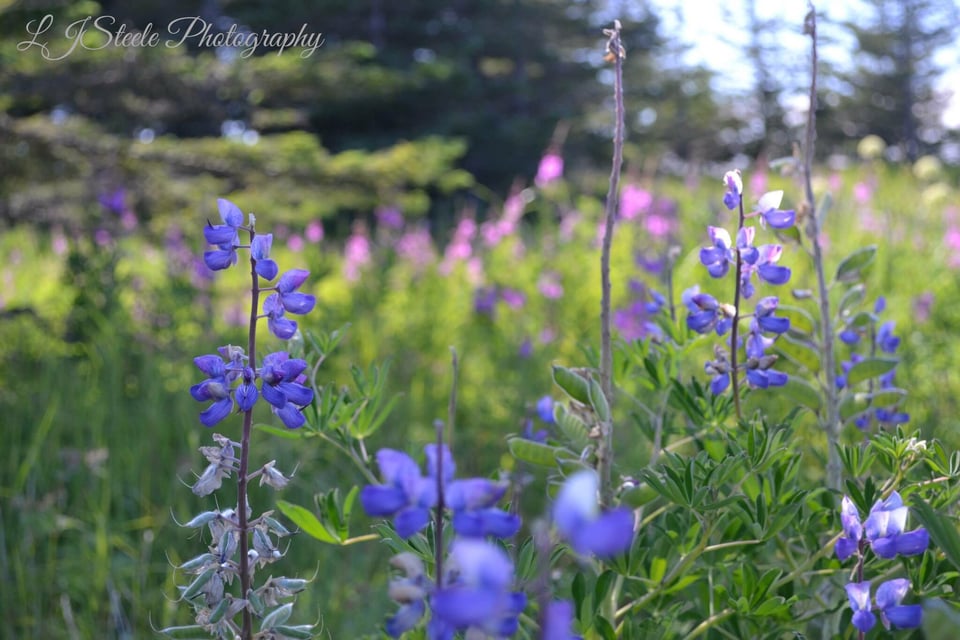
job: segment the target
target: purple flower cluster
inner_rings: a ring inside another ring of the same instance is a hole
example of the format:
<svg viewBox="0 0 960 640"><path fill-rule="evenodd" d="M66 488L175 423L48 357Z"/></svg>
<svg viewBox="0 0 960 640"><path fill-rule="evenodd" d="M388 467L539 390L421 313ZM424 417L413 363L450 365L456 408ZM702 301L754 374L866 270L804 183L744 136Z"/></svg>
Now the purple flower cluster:
<svg viewBox="0 0 960 640"><path fill-rule="evenodd" d="M614 311L613 324L625 340L632 341L650 336L658 340L663 340L663 330L654 322L654 317L662 311L666 302L664 296L655 290L647 287L643 282L634 279L629 282L630 289L634 296L633 300L627 308Z"/></svg>
<svg viewBox="0 0 960 640"><path fill-rule="evenodd" d="M484 540L488 536L503 538L514 536L520 527L520 518L495 507L506 491L506 485L482 478L455 479L455 462L448 448L429 444L424 447L427 463L427 475L423 477L416 462L407 453L383 448L375 455L385 484L364 486L360 494L361 505L369 516L393 517L396 532L403 538L408 538L429 524L432 509L437 508L441 499L438 489L442 490L443 505L452 511L452 524L457 536L450 550L444 578L439 589L428 580L418 559L407 557L407 577L391 583L390 595L401 607L385 626L390 637L398 637L416 625L424 614L428 601L433 614L426 630L430 640L451 640L457 631L473 630L498 637L513 635L518 625L518 616L527 603L524 593L512 591L513 565L501 548Z"/></svg>
<svg viewBox="0 0 960 640"><path fill-rule="evenodd" d="M900 337L894 334L895 321L880 322L877 316L886 309L886 299L881 295L875 302L873 312L869 317L869 322L862 324L849 324L837 334L841 341L853 349L864 343L871 354L878 352L886 356L893 356L899 347L901 341ZM894 405L880 407L872 407L855 418L853 423L864 432L875 422L881 425L894 425L909 422L911 416ZM849 359L841 362L841 374L837 376L836 386L841 390L847 386L847 377L854 365L864 360L864 356L856 352L852 352ZM876 378L875 393L895 388L896 367Z"/></svg>
<svg viewBox="0 0 960 640"><path fill-rule="evenodd" d="M375 455L385 484L364 486L360 494L360 500L367 514L373 516L393 517L397 533L403 538L408 538L427 525L430 520L430 510L438 505L438 490L437 469L442 468L442 484L445 506L453 512L453 526L458 535L468 537L483 537L487 535L504 538L512 536L519 530L520 518L493 506L505 495L507 485L486 479L476 478L454 480L455 463L449 450L445 445L442 450L443 461L438 460L438 449L436 444L427 444L424 448L427 460L427 476L422 476L416 462L406 453L390 449L382 449Z"/></svg>
<svg viewBox="0 0 960 640"><path fill-rule="evenodd" d="M841 562L855 555L859 563L857 574L861 581L847 584L846 589L853 613L853 624L861 632L869 631L877 622L870 605L870 581L862 582L862 570L866 549L870 548L876 556L885 559L923 554L929 543L929 533L922 527L909 531L905 531L908 509L897 492L893 492L886 500L878 500L871 509L866 521L861 522L858 510L850 499L844 495L841 508L841 521L844 535L836 542L835 552ZM914 628L921 625L921 606L900 604L910 586L909 580L897 579L882 583L876 591L875 601L885 627L889 629L891 624L899 628Z"/></svg>
<svg viewBox="0 0 960 640"><path fill-rule="evenodd" d="M229 345L218 349L218 354L199 355L193 362L208 377L190 388L191 395L199 402L213 402L200 415L201 422L209 428L221 421L237 407L242 412L251 412L261 394L272 410L288 428L298 428L306 422L301 409L313 401L313 391L304 385L306 364L304 360L291 358L285 350L271 353L264 358L261 368L252 366L243 348ZM248 248L253 269L259 278L269 281L277 277L280 268L270 257L273 234L255 234L252 215L250 227L243 227L243 213L236 205L225 199L217 199L222 225L208 224L204 229L205 240L218 248L204 252L204 264L213 271L225 269L238 262L237 249ZM256 287L256 291L274 291L264 300L262 317L266 317L269 330L280 339L289 339L296 333L297 323L285 317L286 313L301 315L311 312L316 302L315 297L298 291L310 273L299 268L282 274L274 287ZM250 245L240 245L240 230L249 231Z"/></svg>
<svg viewBox="0 0 960 640"><path fill-rule="evenodd" d="M713 278L723 278L729 273L731 265L737 270L734 304L724 303L696 286L683 292L682 301L688 310L687 327L700 334L714 332L721 337L732 330L733 334L729 344L730 354L721 348L715 349L715 359L705 364L705 371L712 376L710 387L713 394L720 394L730 386L731 380L742 372L751 388L765 388L785 385L787 374L771 369L778 357L766 353L777 337L789 329L789 319L774 315L780 299L772 295L759 300L752 315L742 314L741 299L751 299L756 291L753 275L767 284L782 285L790 280L791 270L778 264L783 248L778 244L754 245L756 227L743 225L746 218L759 217L761 226L784 230L795 223L795 211L779 209L783 191L764 193L753 212L745 215L742 200L743 185L739 171L731 171L724 175L725 194L722 202L729 210L739 210L739 224L735 245L726 229L710 226L708 230L711 245L700 250L700 261ZM750 317L750 328L741 346L737 323ZM744 346L746 362L738 364L735 352Z"/></svg>

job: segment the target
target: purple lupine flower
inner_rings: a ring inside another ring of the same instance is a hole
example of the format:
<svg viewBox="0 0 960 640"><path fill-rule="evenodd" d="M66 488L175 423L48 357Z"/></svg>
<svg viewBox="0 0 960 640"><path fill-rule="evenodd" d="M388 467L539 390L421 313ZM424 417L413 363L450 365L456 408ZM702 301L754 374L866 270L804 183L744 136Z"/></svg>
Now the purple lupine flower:
<svg viewBox="0 0 960 640"><path fill-rule="evenodd" d="M730 374L730 365L724 356L724 359L719 359L706 362L704 366L705 372L709 375L713 376L710 383L710 389L712 394L719 395L725 391L729 386L731 381Z"/></svg>
<svg viewBox="0 0 960 640"><path fill-rule="evenodd" d="M244 367L241 376L241 383L237 388L235 392L236 401L240 410L246 412L252 409L258 398L258 392L254 383L255 379L255 373L253 369L249 367Z"/></svg>
<svg viewBox="0 0 960 640"><path fill-rule="evenodd" d="M360 492L361 503L366 513L370 516L394 517L394 525L401 538L408 538L428 524L430 517L430 510L437 502L436 479L430 476L422 477L417 463L405 453L391 449L381 449L376 453L377 462L385 485L367 485Z"/></svg>
<svg viewBox="0 0 960 640"><path fill-rule="evenodd" d="M529 337L525 337L521 343L518 349L517 353L520 358L525 359L530 358L533 354L533 347L531 339Z"/></svg>
<svg viewBox="0 0 960 640"><path fill-rule="evenodd" d="M554 402L551 396L546 395L537 400L536 408L537 416L546 424L554 424Z"/></svg>
<svg viewBox="0 0 960 640"><path fill-rule="evenodd" d="M865 633L874 627L876 623L876 617L871 613L870 594L870 582L861 582L859 583L848 583L845 587L853 614L852 623L860 632Z"/></svg>
<svg viewBox="0 0 960 640"><path fill-rule="evenodd" d="M488 316L492 318L494 314L497 297L497 291L496 287L481 287L476 290L474 298L474 310L476 314Z"/></svg>
<svg viewBox="0 0 960 640"><path fill-rule="evenodd" d="M474 629L489 636L505 637L514 635L518 627L518 617L526 605L525 593L512 591L514 576L513 564L501 548L488 542L474 539L458 538L452 544L447 566L450 570L450 580L445 580L442 588L434 591L429 600L434 616L428 636L432 638L452 638L454 632Z"/></svg>
<svg viewBox="0 0 960 640"><path fill-rule="evenodd" d="M376 208L375 215L378 223L385 228L390 229L397 230L402 228L404 224L404 220L403 215L399 208L392 206L385 206Z"/></svg>
<svg viewBox="0 0 960 640"><path fill-rule="evenodd" d="M789 318L777 317L773 315L778 307L779 299L775 296L769 296L761 299L757 302L755 313L755 318L757 323L762 330L778 334L786 332L790 326Z"/></svg>
<svg viewBox="0 0 960 640"><path fill-rule="evenodd" d="M883 312L886 308L886 300L884 296L878 296L875 302L874 309L874 314L879 314Z"/></svg>
<svg viewBox="0 0 960 640"><path fill-rule="evenodd" d="M277 263L269 258L272 245L273 234L256 235L251 243L251 257L256 261L255 270L258 275L268 281L273 280L276 276L279 269Z"/></svg>
<svg viewBox="0 0 960 640"><path fill-rule="evenodd" d="M743 261L741 279L741 291L745 298L750 298L754 291L751 279L753 272L757 274L758 278L770 284L781 285L789 281L792 272L789 268L775 264L780 258L782 254L782 246L777 244L768 244L756 248L755 252L749 254L741 252Z"/></svg>
<svg viewBox="0 0 960 640"><path fill-rule="evenodd" d="M544 616L544 621L540 637L541 640L580 640L580 636L574 636L570 631L573 621L574 615L574 611L572 603L566 600L550 602L547 606L547 610Z"/></svg>
<svg viewBox="0 0 960 640"><path fill-rule="evenodd" d="M900 343L900 338L894 335L895 321L887 321L880 326L877 335L877 344L883 352L892 354L895 353Z"/></svg>
<svg viewBox="0 0 960 640"><path fill-rule="evenodd" d="M609 558L628 550L633 540L633 514L629 509L619 508L600 514L597 494L598 488L598 477L593 469L585 469L575 473L566 479L555 500L552 513L553 520L561 536L568 541L573 549L580 554L590 553L601 558Z"/></svg>
<svg viewBox="0 0 960 640"><path fill-rule="evenodd" d="M419 557L410 552L403 552L392 557L390 561L391 566L402 571L404 575L390 580L388 593L391 599L401 604L396 614L386 621L386 633L394 638L399 638L402 634L416 626L425 613L425 598L432 585L425 573L423 564Z"/></svg>
<svg viewBox="0 0 960 640"><path fill-rule="evenodd" d="M755 317L751 323L750 330L746 340L745 350L748 357L746 364L746 378L751 387L758 388L767 388L773 386L783 386L788 380L787 374L771 369L778 357L774 355L765 355L765 350L773 345L773 340L762 335L760 325Z"/></svg>
<svg viewBox="0 0 960 640"><path fill-rule="evenodd" d="M882 558L889 559L898 555L918 555L923 553L929 544L929 533L922 527L909 532L904 531L908 510L898 492L894 491L886 500L878 500L873 506L867 519L863 524L864 532L875 554Z"/></svg>
<svg viewBox="0 0 960 640"><path fill-rule="evenodd" d="M471 478L451 481L445 489L445 503L454 512L452 520L453 527L457 534L466 538L482 538L488 536L503 538L512 537L519 529L521 522L518 516L494 507L506 492L508 485L481 478Z"/></svg>
<svg viewBox="0 0 960 640"><path fill-rule="evenodd" d="M293 269L283 274L278 281L276 287L276 293L270 295L264 300L263 309L263 316L268 317L268 327L275 336L285 340L291 338L297 330L297 323L284 317L286 312L301 315L309 312L315 307L316 299L313 295L301 293L297 290L309 275L308 271L301 269Z"/></svg>
<svg viewBox="0 0 960 640"><path fill-rule="evenodd" d="M204 262L213 271L225 269L237 262L236 248L239 243L239 236L238 232L243 223L243 213L236 205L225 199L220 198L217 202L220 216L224 224L220 225L214 225L208 224L204 229L204 236L209 244L216 245L218 250L204 252Z"/></svg>
<svg viewBox="0 0 960 640"><path fill-rule="evenodd" d="M231 383L228 379L228 372L223 358L219 355L210 354L196 357L193 362L200 370L208 376L205 380L191 387L190 392L194 399L201 402L214 401L214 403L200 414L200 420L206 427L211 427L225 418L233 410L233 400L231 394Z"/></svg>
<svg viewBox="0 0 960 640"><path fill-rule="evenodd" d="M721 278L727 274L730 264L735 263L736 257L731 248L731 238L726 229L708 226L708 234L713 245L709 247L701 248L699 256L701 263L705 266L712 277Z"/></svg>
<svg viewBox="0 0 960 640"><path fill-rule="evenodd" d="M687 327L696 332L703 334L713 330L719 335L724 335L732 326L733 309L728 305L720 304L711 294L697 293L690 296L687 306L691 313L687 316Z"/></svg>
<svg viewBox="0 0 960 640"><path fill-rule="evenodd" d="M529 418L524 420L521 436L523 439L541 443L546 443L548 435L548 432L545 428L534 432L533 427L533 420Z"/></svg>
<svg viewBox="0 0 960 640"><path fill-rule="evenodd" d="M854 346L859 343L861 337L859 332L850 326L839 333L838 338L847 345Z"/></svg>
<svg viewBox="0 0 960 640"><path fill-rule="evenodd" d="M724 173L723 182L727 190L722 201L728 210L734 210L741 202L743 190L743 185L741 175L739 170L734 170Z"/></svg>
<svg viewBox="0 0 960 640"><path fill-rule="evenodd" d="M764 193L758 201L757 209L752 215L760 215L761 226L768 225L775 229L785 229L793 226L795 219L795 210L780 210L779 208L784 192L781 190Z"/></svg>
<svg viewBox="0 0 960 640"><path fill-rule="evenodd" d="M282 351L269 354L264 358L260 373L262 381L261 390L264 399L272 405L272 409L289 429L298 428L306 422L302 414L302 408L313 401L313 390L303 384L307 378L303 373L308 364L302 359L292 359L287 352Z"/></svg>
<svg viewBox="0 0 960 640"><path fill-rule="evenodd" d="M881 621L886 629L890 629L891 625L901 629L910 628L916 628L921 625L922 611L921 605L904 605L900 604L910 587L910 582L906 579L895 579L883 583L878 587L875 598L877 607L880 612Z"/></svg>
<svg viewBox="0 0 960 640"><path fill-rule="evenodd" d="M835 551L839 560L843 561L859 551L859 545L863 535L863 529L857 508L849 497L844 496L841 505L841 521L844 534L837 542L835 546Z"/></svg>

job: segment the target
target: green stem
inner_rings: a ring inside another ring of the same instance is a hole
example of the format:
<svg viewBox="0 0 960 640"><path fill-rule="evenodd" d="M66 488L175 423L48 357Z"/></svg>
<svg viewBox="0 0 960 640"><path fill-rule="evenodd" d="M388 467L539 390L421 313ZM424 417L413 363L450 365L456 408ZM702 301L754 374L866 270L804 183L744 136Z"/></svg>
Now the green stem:
<svg viewBox="0 0 960 640"><path fill-rule="evenodd" d="M709 540L717 528L717 521L713 521L709 526L696 546L678 561L667 575L650 591L640 598L622 607L616 611L616 618L618 619L632 611L639 610L644 605L656 597L667 587L698 558L703 554L707 547Z"/></svg>

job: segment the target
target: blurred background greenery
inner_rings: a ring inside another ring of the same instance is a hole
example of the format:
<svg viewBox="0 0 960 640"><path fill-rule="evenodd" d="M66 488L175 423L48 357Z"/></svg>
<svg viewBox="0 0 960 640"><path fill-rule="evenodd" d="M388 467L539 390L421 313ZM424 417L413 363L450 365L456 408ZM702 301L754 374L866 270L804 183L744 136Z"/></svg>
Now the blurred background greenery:
<svg viewBox="0 0 960 640"><path fill-rule="evenodd" d="M623 216L615 241L615 299L622 339L642 337L637 280L666 293L664 258L678 247L672 294L705 279L696 261L706 224L722 224L719 176L731 166L744 167L752 199L766 189L784 188L788 207L802 200L793 179L768 169L768 160L793 154L805 106L796 107L809 76L806 53L782 48L802 23L763 20L751 0L732 19L729 38L743 48L736 68L722 70L683 63L691 44L666 31L658 3L591 0L458 0L279 2L21 2L0 0L0 271L0 636L7 638L132 638L190 617L176 602L171 565L204 548L175 525L205 506L186 489L202 462L195 449L209 439L186 389L200 378L190 359L243 337L243 274L234 271L214 278L198 265L204 220L216 218L216 197L229 197L275 235L275 255L282 268L308 267L319 308L301 324L309 331L349 326L344 343L321 370L321 379L347 385L350 367L391 360L389 388L400 400L370 449L390 445L418 452L435 418L444 416L451 377L448 348L457 347L462 364L456 451L464 473L487 473L502 462L505 435L518 432L538 397L551 392L549 363L577 364L595 343L599 301L597 237L610 156L610 77L603 63L601 27L617 14L624 22L628 119ZM960 135L943 117L950 97L937 90L942 48L956 37L957 10L953 2L868 0L843 21L823 22L823 37L853 45L852 64L826 59L821 70L817 188L834 199L826 235L832 264L860 245L880 244L867 299L884 294L905 342L898 382L912 393L907 405L914 427L957 445L960 231L957 185ZM235 24L254 32L322 32L325 44L310 56L262 49L248 57L231 47L112 47L91 27L80 49L54 62L23 46L29 23L53 14L49 49L54 58L68 49L65 27L88 16L111 16L129 28L163 30L175 17L199 16L221 30ZM382 554L376 549L331 548L296 537L288 566L319 578L299 609L320 616L332 639L372 634L386 606ZM307 504L315 493L361 479L327 447L257 435L258 455L300 468L287 498ZM785 254L799 288L810 274L802 251ZM746 90L723 91L727 75L749 78ZM627 424L621 442L626 460L637 456ZM696 356L686 376L701 374Z"/></svg>

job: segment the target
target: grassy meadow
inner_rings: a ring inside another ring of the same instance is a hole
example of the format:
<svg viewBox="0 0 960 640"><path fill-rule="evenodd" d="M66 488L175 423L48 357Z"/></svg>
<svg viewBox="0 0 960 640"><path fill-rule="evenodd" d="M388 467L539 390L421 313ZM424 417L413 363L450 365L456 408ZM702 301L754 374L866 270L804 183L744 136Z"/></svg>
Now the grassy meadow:
<svg viewBox="0 0 960 640"><path fill-rule="evenodd" d="M0 430L0 638L150 638L150 629L188 622L187 608L178 606L172 566L203 550L203 542L178 525L205 507L188 489L204 463L196 449L210 440L188 387L202 378L191 359L243 338L246 274L238 268L213 280L195 266L204 248L201 226L216 216L216 196L195 201L195 208L158 221L122 220L109 207L102 210L103 227L78 237L25 225L0 232ZM318 297L317 310L300 322L305 334L343 333L341 342L318 369L318 382L357 390L356 365L369 383L376 367L397 402L367 448L390 446L414 452L430 439L434 419L445 418L451 381L450 346L460 359L459 400L453 446L465 476L512 465L505 438L521 431L540 397L553 393L550 364L576 364L596 358L599 335L599 238L604 178L597 176L595 185L560 181L524 188L478 207L465 201L446 227L381 209L353 227L348 237L323 236L318 225L294 227L281 210L257 212L263 225L274 232L274 258L286 266L310 269L307 290ZM816 172L816 197L831 199L823 236L830 270L858 247L878 245L862 304L869 308L881 294L902 341L896 384L907 390L908 428L957 448L960 443L960 194L956 176L924 158L914 166L858 161ZM698 261L698 248L708 243L706 225L733 226L722 201L721 169L697 177L637 176L624 178L634 200L624 201L614 240L613 301L620 340L643 339L642 313L631 309L651 287L673 302L678 330L685 331L681 293L694 284L721 295ZM335 548L302 535L294 537L286 563L317 581L300 598L299 613L310 612L333 639L372 637L391 606L386 597L385 549L373 542ZM322 437L282 438L258 429L254 449L259 458L297 461L297 472L283 498L308 506L316 494L365 482ZM814 287L808 247L785 237L782 264L793 268L793 279L778 292L782 303L803 309L806 302L789 291ZM747 204L767 190L784 189L784 207L796 208L802 193L793 178L744 166ZM648 459L650 447L637 418L616 425L617 458L624 472ZM824 439L810 419L800 429L810 452L802 472L814 480L823 474ZM712 341L704 335L687 351L681 377L707 380L702 365ZM797 405L787 396L769 398L756 390L746 404L786 413ZM626 376L616 382L631 393L644 394L644 380ZM371 521L358 512L350 533L368 533ZM240 423L229 420L216 428L234 437ZM849 443L864 437L851 426L842 434ZM623 372L631 350L623 350L615 364ZM272 497L253 488L254 507ZM757 243L773 242L769 228ZM266 411L259 421L278 425Z"/></svg>

